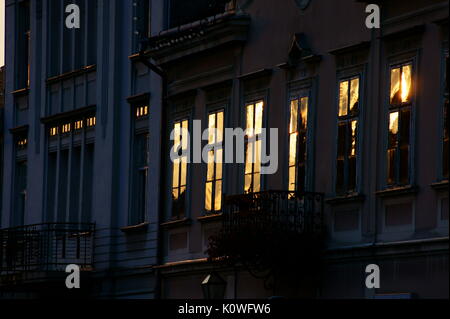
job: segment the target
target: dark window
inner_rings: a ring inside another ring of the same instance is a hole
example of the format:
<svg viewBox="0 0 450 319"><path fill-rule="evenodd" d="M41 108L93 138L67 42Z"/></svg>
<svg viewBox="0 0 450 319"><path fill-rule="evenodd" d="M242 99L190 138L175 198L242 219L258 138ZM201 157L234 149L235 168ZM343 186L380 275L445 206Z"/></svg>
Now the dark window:
<svg viewBox="0 0 450 319"><path fill-rule="evenodd" d="M150 29L150 23L151 11L150 0L133 0L133 20L134 42L134 50L138 50L140 41L151 36Z"/></svg>
<svg viewBox="0 0 450 319"><path fill-rule="evenodd" d="M146 221L147 200L148 194L148 182L149 148L149 134L147 133L139 134L134 136L134 173L133 206L130 223L134 225L142 223Z"/></svg>
<svg viewBox="0 0 450 319"><path fill-rule="evenodd" d="M339 86L339 99L338 122L338 130L336 180L336 193L339 194L351 193L356 191L357 181L357 141L359 121L358 119L360 106L359 104L360 98L360 80L358 76L340 81Z"/></svg>
<svg viewBox="0 0 450 319"><path fill-rule="evenodd" d="M27 197L27 162L26 160L20 161L16 163L15 172L15 182L14 209L14 213L13 218L14 226L22 226L24 223L25 214Z"/></svg>
<svg viewBox="0 0 450 319"><path fill-rule="evenodd" d="M447 51L445 58L445 84L444 97L443 120L443 144L442 157L443 155L442 162L442 176L445 180L449 178L449 120L450 116L449 111L449 86L448 82L449 64L449 56Z"/></svg>
<svg viewBox="0 0 450 319"><path fill-rule="evenodd" d="M306 183L306 168L307 152L308 110L308 104L309 100L308 97L293 98L290 103L290 113L289 136L289 183L288 187L289 191L305 191Z"/></svg>
<svg viewBox="0 0 450 319"><path fill-rule="evenodd" d="M22 1L19 5L18 13L17 26L17 45L18 49L17 60L17 84L18 88L22 88L29 87L30 83L31 50L31 42L30 19L30 1Z"/></svg>
<svg viewBox="0 0 450 319"><path fill-rule="evenodd" d="M389 186L402 185L406 185L410 183L410 158L411 112L412 90L412 64L408 63L391 68L390 73L390 100L389 123L387 159L387 183Z"/></svg>

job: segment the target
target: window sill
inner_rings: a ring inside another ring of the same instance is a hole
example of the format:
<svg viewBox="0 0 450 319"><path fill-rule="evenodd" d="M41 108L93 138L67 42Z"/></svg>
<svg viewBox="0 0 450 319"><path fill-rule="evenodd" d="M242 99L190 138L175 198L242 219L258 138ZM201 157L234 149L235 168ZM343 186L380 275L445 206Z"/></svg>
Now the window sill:
<svg viewBox="0 0 450 319"><path fill-rule="evenodd" d="M160 226L165 229L170 229L178 227L186 226L190 225L192 221L191 220L190 218L183 218L181 219L171 220L167 222L161 223Z"/></svg>
<svg viewBox="0 0 450 319"><path fill-rule="evenodd" d="M449 181L447 180L442 180L444 181L437 182L430 185L435 191L448 191L449 189Z"/></svg>
<svg viewBox="0 0 450 319"><path fill-rule="evenodd" d="M202 223L212 222L222 220L223 214L221 213L213 213L215 214L210 214L198 217L197 220Z"/></svg>
<svg viewBox="0 0 450 319"><path fill-rule="evenodd" d="M378 192L374 193L382 198L398 196L407 195L415 195L418 191L419 190L418 186L414 185L408 185L406 186L400 186L384 189L386 190L376 191Z"/></svg>
<svg viewBox="0 0 450 319"><path fill-rule="evenodd" d="M30 89L29 87L24 87L26 88L19 89L12 92L11 93L12 95L16 97L23 96L27 95L28 94Z"/></svg>
<svg viewBox="0 0 450 319"><path fill-rule="evenodd" d="M338 204L355 203L362 202L366 199L364 194L356 193L352 193L346 195L338 196L326 199L325 200L326 203L332 205Z"/></svg>
<svg viewBox="0 0 450 319"><path fill-rule="evenodd" d="M126 234L144 232L146 232L148 228L149 222L145 222L135 225L133 225L120 228L121 231Z"/></svg>

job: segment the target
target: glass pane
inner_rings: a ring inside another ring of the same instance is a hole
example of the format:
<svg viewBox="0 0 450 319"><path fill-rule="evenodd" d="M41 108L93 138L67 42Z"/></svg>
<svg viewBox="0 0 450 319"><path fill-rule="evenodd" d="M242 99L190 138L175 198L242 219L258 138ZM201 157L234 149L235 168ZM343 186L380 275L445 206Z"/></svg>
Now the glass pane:
<svg viewBox="0 0 450 319"><path fill-rule="evenodd" d="M246 128L248 132L248 136L250 137L253 136L253 130L254 112L254 108L253 104L249 104L248 106L247 104L246 119Z"/></svg>
<svg viewBox="0 0 450 319"><path fill-rule="evenodd" d="M404 185L409 184L409 147L407 144L406 146L402 146L400 149L400 183Z"/></svg>
<svg viewBox="0 0 450 319"><path fill-rule="evenodd" d="M245 174L247 174L252 173L253 161L253 153L254 155L253 148L253 142L249 142L247 145L246 154L245 170Z"/></svg>
<svg viewBox="0 0 450 319"><path fill-rule="evenodd" d="M358 78L351 80L350 97L350 112L353 113L358 111L359 95L359 78Z"/></svg>
<svg viewBox="0 0 450 319"><path fill-rule="evenodd" d="M296 167L294 166L290 167L289 168L289 183L288 190L291 191L295 191L296 185Z"/></svg>
<svg viewBox="0 0 450 319"><path fill-rule="evenodd" d="M181 124L179 123L175 123L174 128L174 150L177 151L180 146L181 136Z"/></svg>
<svg viewBox="0 0 450 319"><path fill-rule="evenodd" d="M339 123L338 126L338 151L337 149L338 158L344 158L346 151L345 153L346 137L346 124L345 122L343 123Z"/></svg>
<svg viewBox="0 0 450 319"><path fill-rule="evenodd" d="M252 184L252 176L251 174L247 174L246 176L245 174L244 183L244 192L247 193L251 190Z"/></svg>
<svg viewBox="0 0 450 319"><path fill-rule="evenodd" d="M348 88L349 84L348 81L342 81L341 83L340 81L339 98L339 116L346 116L348 111Z"/></svg>
<svg viewBox="0 0 450 319"><path fill-rule="evenodd" d="M289 133L293 133L297 131L298 113L298 100L292 100L291 103L290 118L290 122Z"/></svg>
<svg viewBox="0 0 450 319"><path fill-rule="evenodd" d="M214 209L215 211L219 211L221 210L222 200L222 181L217 181L216 184L215 192Z"/></svg>
<svg viewBox="0 0 450 319"><path fill-rule="evenodd" d="M401 103L401 98L400 93L401 95L400 88L400 68L395 68L391 70L391 81L390 98L391 104L396 105Z"/></svg>
<svg viewBox="0 0 450 319"><path fill-rule="evenodd" d="M305 97L301 99L301 111L300 109L301 115L301 128L302 130L306 130L307 129L307 125L308 107L308 99L309 98Z"/></svg>
<svg viewBox="0 0 450 319"><path fill-rule="evenodd" d="M209 117L208 126L209 130L208 135L209 133L208 139L208 143L210 144L214 144L215 142L215 137L216 119L216 115L214 114L210 114Z"/></svg>
<svg viewBox="0 0 450 319"><path fill-rule="evenodd" d="M187 159L186 157L182 157L181 160L181 171L180 182L180 186L184 186L186 185L187 173Z"/></svg>
<svg viewBox="0 0 450 319"><path fill-rule="evenodd" d="M222 149L218 149L215 153L216 157L216 179L222 179L223 159L223 151Z"/></svg>
<svg viewBox="0 0 450 319"><path fill-rule="evenodd" d="M398 121L399 113L397 112L392 112L391 114L390 112L389 131L389 147L396 147L397 141L398 125Z"/></svg>
<svg viewBox="0 0 450 319"><path fill-rule="evenodd" d="M186 120L182 122L182 148L183 150L187 150L188 146L188 133L189 135L188 128L188 120L187 122Z"/></svg>
<svg viewBox="0 0 450 319"><path fill-rule="evenodd" d="M257 140L255 146L255 159L254 172L260 172L261 170L261 157L262 147L261 149L262 143L261 145L262 141L261 140Z"/></svg>
<svg viewBox="0 0 450 319"><path fill-rule="evenodd" d="M350 152L350 156L354 157L356 156L357 138L357 121L355 120L351 122L351 139Z"/></svg>
<svg viewBox="0 0 450 319"><path fill-rule="evenodd" d="M212 210L212 184L211 182L207 182L205 188L205 210L210 211Z"/></svg>
<svg viewBox="0 0 450 319"><path fill-rule="evenodd" d="M349 171L348 174L348 191L350 192L355 191L356 185L356 157L351 157L350 159L349 157L348 166Z"/></svg>
<svg viewBox="0 0 450 319"><path fill-rule="evenodd" d="M214 178L214 164L215 166L214 159L214 151L209 151L208 154L207 172L207 181L212 181Z"/></svg>
<svg viewBox="0 0 450 319"><path fill-rule="evenodd" d="M261 101L256 104L256 109L255 114L256 112L255 119L255 134L261 134L263 125L262 126L263 120L263 102Z"/></svg>
<svg viewBox="0 0 450 319"><path fill-rule="evenodd" d="M175 189L174 188L172 194L173 200L177 200L178 198L179 193L178 192L178 188Z"/></svg>
<svg viewBox="0 0 450 319"><path fill-rule="evenodd" d="M255 173L253 177L253 181L254 183L253 188L253 192L260 192L261 187L260 182L260 173Z"/></svg>
<svg viewBox="0 0 450 319"><path fill-rule="evenodd" d="M296 161L297 143L297 134L295 133L290 135L290 139L289 156L289 166L295 165Z"/></svg>
<svg viewBox="0 0 450 319"><path fill-rule="evenodd" d="M222 111L218 113L217 114L217 142L219 143L223 141L224 123L224 112Z"/></svg>
<svg viewBox="0 0 450 319"><path fill-rule="evenodd" d="M401 98L403 103L408 102L411 100L411 93L412 79L411 81L412 65L410 64L402 67L402 89Z"/></svg>
<svg viewBox="0 0 450 319"><path fill-rule="evenodd" d="M173 180L172 185L174 188L179 186L179 175L180 163L180 159L175 159L173 163Z"/></svg>
<svg viewBox="0 0 450 319"><path fill-rule="evenodd" d="M400 130L400 144L403 145L409 145L410 135L410 110L408 109L404 109L401 111Z"/></svg>
<svg viewBox="0 0 450 319"><path fill-rule="evenodd" d="M396 149L389 149L387 155L388 159L387 168L387 172L388 176L387 180L388 184L394 184L395 182L395 163L396 153Z"/></svg>

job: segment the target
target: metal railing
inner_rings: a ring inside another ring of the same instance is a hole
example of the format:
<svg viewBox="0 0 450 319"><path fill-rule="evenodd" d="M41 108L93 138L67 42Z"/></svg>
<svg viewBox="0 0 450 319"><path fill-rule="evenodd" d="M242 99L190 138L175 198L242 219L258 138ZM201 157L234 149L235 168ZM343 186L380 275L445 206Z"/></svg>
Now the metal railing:
<svg viewBox="0 0 450 319"><path fill-rule="evenodd" d="M44 223L24 226L0 230L0 275L13 274L15 273L37 271L64 271L67 264L76 264L83 270L91 269L93 265L93 253L95 224L67 223Z"/></svg>
<svg viewBox="0 0 450 319"><path fill-rule="evenodd" d="M323 194L317 193L301 193L289 191L263 191L265 192L252 193L240 195L226 196L223 217L223 229L225 232L234 231L242 227L247 227L251 226L254 229L270 229L274 231L303 233L310 232L319 232L323 231Z"/></svg>

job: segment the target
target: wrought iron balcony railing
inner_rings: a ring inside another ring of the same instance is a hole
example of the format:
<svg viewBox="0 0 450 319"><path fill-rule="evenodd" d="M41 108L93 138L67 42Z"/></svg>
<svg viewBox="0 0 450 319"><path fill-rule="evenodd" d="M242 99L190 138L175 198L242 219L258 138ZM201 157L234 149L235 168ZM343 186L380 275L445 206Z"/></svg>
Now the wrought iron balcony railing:
<svg viewBox="0 0 450 319"><path fill-rule="evenodd" d="M228 196L225 200L225 208L223 222L223 229L225 232L235 230L241 227L248 227L265 229L269 228L274 231L299 233L318 232L323 231L323 195L319 193L303 193L288 191L266 191L262 192Z"/></svg>
<svg viewBox="0 0 450 319"><path fill-rule="evenodd" d="M87 270L92 269L93 263L93 253L95 224L67 223L46 223L42 224L30 225L0 230L0 275L5 275L26 272L31 272L64 271L66 266L70 264L76 264L83 270Z"/></svg>

